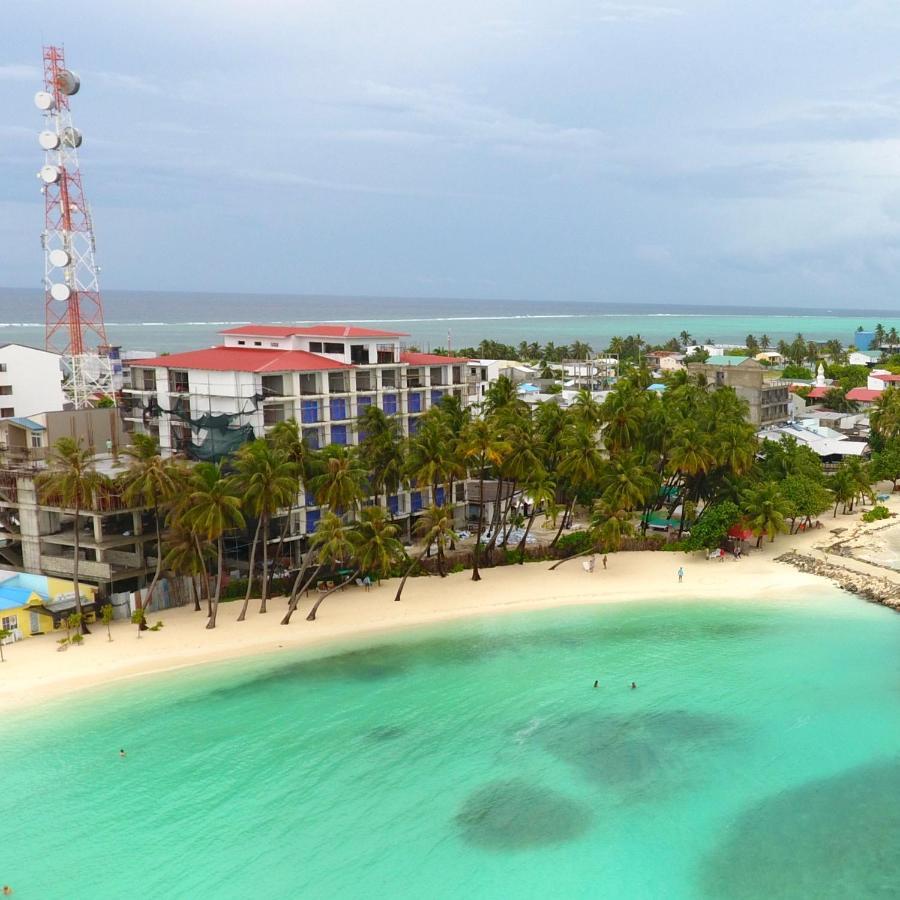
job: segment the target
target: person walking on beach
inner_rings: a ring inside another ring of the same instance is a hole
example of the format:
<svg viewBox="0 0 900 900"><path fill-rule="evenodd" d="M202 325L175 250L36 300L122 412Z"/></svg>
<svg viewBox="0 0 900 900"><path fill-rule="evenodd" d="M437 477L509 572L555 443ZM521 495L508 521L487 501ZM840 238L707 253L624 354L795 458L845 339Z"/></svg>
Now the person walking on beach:
<svg viewBox="0 0 900 900"><path fill-rule="evenodd" d="M602 561L603 569L606 570L607 568L607 555L604 554Z"/></svg>
<svg viewBox="0 0 900 900"><path fill-rule="evenodd" d="M677 572L678 580L679 584L683 581L684 573L685 575L683 566L680 566Z"/></svg>

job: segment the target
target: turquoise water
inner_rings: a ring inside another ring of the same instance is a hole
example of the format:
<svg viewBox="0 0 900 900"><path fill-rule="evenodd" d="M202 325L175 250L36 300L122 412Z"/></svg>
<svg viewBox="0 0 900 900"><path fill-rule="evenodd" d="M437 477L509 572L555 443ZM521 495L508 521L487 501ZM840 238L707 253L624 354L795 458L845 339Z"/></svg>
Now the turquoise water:
<svg viewBox="0 0 900 900"><path fill-rule="evenodd" d="M186 670L44 709L40 716L7 716L0 755L5 784L0 796L0 879L15 886L16 898L313 897L887 898L900 893L900 617L846 595L831 593L788 603L612 605L472 621L359 646Z"/></svg>

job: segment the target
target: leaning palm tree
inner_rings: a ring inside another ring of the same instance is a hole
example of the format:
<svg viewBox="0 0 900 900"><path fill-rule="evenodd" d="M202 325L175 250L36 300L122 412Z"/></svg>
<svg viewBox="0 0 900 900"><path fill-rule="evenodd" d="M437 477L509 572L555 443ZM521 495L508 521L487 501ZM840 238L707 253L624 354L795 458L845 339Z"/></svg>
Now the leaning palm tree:
<svg viewBox="0 0 900 900"><path fill-rule="evenodd" d="M72 577L76 611L79 618L82 634L89 634L81 603L79 575L80 551L79 543L80 533L80 518L82 510L92 507L96 491L108 482L107 478L96 471L91 451L82 449L80 442L68 437L57 439L53 447L48 461L50 469L37 477L38 492L42 503L72 510L73 514L73 564Z"/></svg>
<svg viewBox="0 0 900 900"><path fill-rule="evenodd" d="M197 587L196 578L206 576L206 562L209 555L208 548L206 556L197 541L195 533L183 524L174 527L166 543L166 551L163 560L163 564L166 569L180 575L189 577L193 588L194 606L195 611L201 611L200 601L201 597ZM207 599L209 599L208 580L206 577Z"/></svg>
<svg viewBox="0 0 900 900"><path fill-rule="evenodd" d="M538 511L542 507L555 513L556 483L543 466L538 466L528 474L523 482L523 492L531 501L531 511L525 528L516 550L519 555L518 564L524 563L524 551Z"/></svg>
<svg viewBox="0 0 900 900"><path fill-rule="evenodd" d="M316 554L320 565L326 565L335 570L342 566L348 566L356 558L359 544L359 535L355 527L345 524L341 517L329 511L320 520L310 543ZM321 605L327 597L353 580L360 572L358 564L355 570L343 581L326 590L316 601L307 616L307 621L314 621Z"/></svg>
<svg viewBox="0 0 900 900"><path fill-rule="evenodd" d="M217 574L215 593L211 605L211 612L206 628L214 629L224 576L224 534L228 531L244 527L244 520L240 499L236 492L234 480L223 473L221 464L199 463L192 471L189 520L201 537L216 546Z"/></svg>
<svg viewBox="0 0 900 900"><path fill-rule="evenodd" d="M358 539L357 555L360 571L367 576L372 576L379 582L390 574L396 564L406 556L402 543L398 539L399 527L391 521L383 508L374 506L362 509L357 525Z"/></svg>
<svg viewBox="0 0 900 900"><path fill-rule="evenodd" d="M442 578L446 574L443 568L444 551L449 542L453 529L453 522L449 510L443 506L433 505L426 509L416 524L416 530L423 543L423 548L419 554L411 563L404 574L398 587L394 600L399 601L408 578L411 573L421 562L432 545L436 545L437 549L438 571Z"/></svg>
<svg viewBox="0 0 900 900"><path fill-rule="evenodd" d="M155 571L142 606L146 611L150 607L156 587L160 579L164 562L164 554L161 523L165 509L183 492L186 476L184 469L171 457L165 458L161 455L159 445L155 439L149 435L137 433L132 436L132 444L122 452L129 460L127 470L120 478L124 498L129 505L151 507L153 511L156 543L156 562Z"/></svg>
<svg viewBox="0 0 900 900"><path fill-rule="evenodd" d="M323 471L310 479L310 487L316 498L318 504L328 506L331 511L344 515L348 514L358 506L365 494L367 474L360 462L356 448L337 445L331 445L324 452L322 461Z"/></svg>
<svg viewBox="0 0 900 900"><path fill-rule="evenodd" d="M241 495L243 511L257 519L257 525L251 547L247 588L238 621L244 621L252 589L257 549L262 535L263 564L262 568L260 613L266 613L267 592L269 521L278 511L290 505L297 491L297 482L295 466L282 451L263 439L258 439L242 446L234 458L236 485Z"/></svg>

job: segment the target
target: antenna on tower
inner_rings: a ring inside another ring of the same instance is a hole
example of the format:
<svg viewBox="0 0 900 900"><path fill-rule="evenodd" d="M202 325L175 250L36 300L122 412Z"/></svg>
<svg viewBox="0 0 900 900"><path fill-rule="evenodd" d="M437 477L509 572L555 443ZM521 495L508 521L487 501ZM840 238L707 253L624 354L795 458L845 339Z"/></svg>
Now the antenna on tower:
<svg viewBox="0 0 900 900"><path fill-rule="evenodd" d="M84 196L77 152L82 143L82 136L72 123L69 101L80 90L80 78L66 67L63 48L47 45L43 49L44 89L35 95L35 104L44 115L44 128L37 138L44 153L44 164L38 174L45 201L45 227L43 232L45 308L45 348L62 354L66 376L64 390L76 408L90 407L114 391L112 353L106 336L95 255L95 243L90 211Z"/></svg>

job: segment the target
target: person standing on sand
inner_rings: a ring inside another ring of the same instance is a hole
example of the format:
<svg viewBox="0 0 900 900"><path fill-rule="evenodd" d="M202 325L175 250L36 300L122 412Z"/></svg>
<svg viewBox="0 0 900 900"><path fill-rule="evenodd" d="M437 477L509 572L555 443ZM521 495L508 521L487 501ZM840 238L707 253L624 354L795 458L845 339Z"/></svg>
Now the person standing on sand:
<svg viewBox="0 0 900 900"><path fill-rule="evenodd" d="M603 569L606 570L607 568L607 555L604 554L602 561Z"/></svg>
<svg viewBox="0 0 900 900"><path fill-rule="evenodd" d="M677 572L678 581L680 584L683 580L684 574L685 574L684 569L681 565Z"/></svg>

